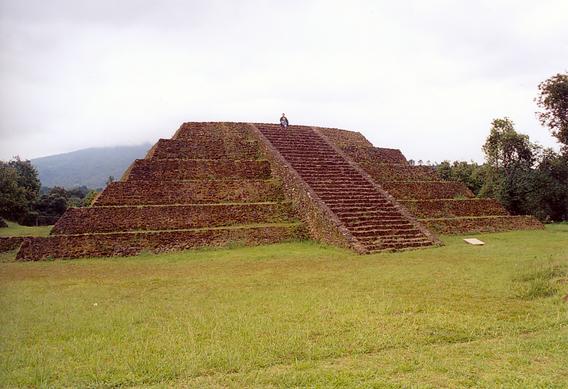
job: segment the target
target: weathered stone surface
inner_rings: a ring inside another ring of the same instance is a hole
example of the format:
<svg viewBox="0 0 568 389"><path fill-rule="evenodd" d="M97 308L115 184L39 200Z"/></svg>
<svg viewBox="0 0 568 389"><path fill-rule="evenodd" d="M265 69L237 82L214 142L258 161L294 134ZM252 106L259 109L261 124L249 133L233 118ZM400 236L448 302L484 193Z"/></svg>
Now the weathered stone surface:
<svg viewBox="0 0 568 389"><path fill-rule="evenodd" d="M477 216L498 216L509 215L504 208L496 199L483 199L471 198L469 199L457 199L451 200L445 199L423 200L402 200L399 202L408 209L420 219L427 218L461 217L468 216L474 217Z"/></svg>
<svg viewBox="0 0 568 389"><path fill-rule="evenodd" d="M165 183L157 181L151 185L144 181L113 182L102 192L96 200L95 205L99 206L120 205L156 205L214 203L237 202L254 202L281 201L284 197L281 182L273 179L263 180L234 179L230 180L208 180L169 181Z"/></svg>
<svg viewBox="0 0 568 389"><path fill-rule="evenodd" d="M22 243L26 238L24 237L0 237L0 253L15 250L19 248Z"/></svg>
<svg viewBox="0 0 568 389"><path fill-rule="evenodd" d="M505 216L509 214L496 200L474 200L471 191L461 183L455 182L443 181L430 166L410 166L401 152L395 149L382 149L370 147L356 138L343 135L339 136L333 131L322 131L330 141L343 150L346 155L368 173L371 177L421 221L427 218L437 218L437 222L428 222L427 226L434 231L442 233L455 233L483 231L500 231L508 229L542 228L542 224L532 217L527 217L523 219L488 218L474 219L479 216ZM458 219L458 217L470 217L465 219Z"/></svg>
<svg viewBox="0 0 568 389"><path fill-rule="evenodd" d="M92 208L68 210L53 229L50 237L0 240L0 247L10 248L22 245L17 259L74 258L90 256L134 255L146 249L154 252L231 244L258 244L310 237L329 243L351 248L361 253L424 247L438 242L425 226L444 234L477 231L496 231L521 228L543 228L536 219L529 217L512 217L494 200L477 200L463 184L444 181L429 167L409 165L400 150L373 147L361 134L343 130L294 126L283 132L276 124L204 123L184 123L170 140L160 140L148 153L145 159L135 161L125 173L121 181L110 184L96 200ZM293 223L300 216L304 224Z"/></svg>
<svg viewBox="0 0 568 389"><path fill-rule="evenodd" d="M69 209L54 226L52 231L52 235L95 233L119 231L187 229L226 226L232 226L242 224L265 223L278 223L289 222L295 220L295 215L290 203L243 203L241 204L185 205L99 207Z"/></svg>
<svg viewBox="0 0 568 389"><path fill-rule="evenodd" d="M129 181L134 180L140 180L152 182L167 180L185 180L208 179L267 179L271 177L270 166L266 160L246 160L238 161L234 160L180 159L163 160L145 159L140 160L136 160L125 179Z"/></svg>
<svg viewBox="0 0 568 389"><path fill-rule="evenodd" d="M243 140L228 148L223 140L210 140L205 143L196 143L192 141L168 139L160 139L156 145L151 156L152 159L221 159L244 160L254 160L259 158L258 145L253 141L247 141Z"/></svg>
<svg viewBox="0 0 568 389"><path fill-rule="evenodd" d="M445 199L468 198L474 197L473 193L464 185L458 182L444 181L399 181L397 182L386 182L382 183L383 188L393 195L396 199Z"/></svg>
<svg viewBox="0 0 568 389"><path fill-rule="evenodd" d="M29 238L25 240L17 256L17 260L39 260L57 258L69 258L123 256L136 255L143 251L160 252L208 247L218 247L237 244L244 245L251 245L266 244L292 240L305 239L305 232L301 224L291 225L271 225L251 227L212 229L163 231L157 232L119 232L106 234L56 235L44 238Z"/></svg>
<svg viewBox="0 0 568 389"><path fill-rule="evenodd" d="M456 234L478 232L495 232L525 229L540 229L544 228L542 224L538 220L531 216L490 216L486 217L474 217L431 219L423 219L422 222L432 230L442 234Z"/></svg>
<svg viewBox="0 0 568 389"><path fill-rule="evenodd" d="M357 147L357 148L374 147L361 133L357 132L344 130L340 129L330 128L325 128L317 127L320 132L322 133L340 148L347 147Z"/></svg>
<svg viewBox="0 0 568 389"><path fill-rule="evenodd" d="M312 235L329 243L345 245L360 252L372 252L430 246L435 243L435 239L408 213L402 211L400 206L378 186L374 182L363 170L351 164L341 152L330 143L314 128L303 126L290 126L285 132L275 125L261 124L254 124L271 147L271 153L281 156L283 168L292 169L287 175L302 191L306 191L310 196L296 196L296 202L306 210L303 215Z"/></svg>
<svg viewBox="0 0 568 389"><path fill-rule="evenodd" d="M413 166L406 164L373 163L363 162L359 164L366 172L378 182L382 183L392 181L439 181L440 179L433 167L427 166Z"/></svg>
<svg viewBox="0 0 568 389"><path fill-rule="evenodd" d="M135 161L125 173L121 181L110 184L96 199L92 208L69 209L54 227L48 238L34 238L20 249L18 259L71 258L86 256L130 255L144 250L161 251L238 243L249 244L269 243L306 237L303 226L289 223L297 219L295 211L285 199L281 183L272 177L270 164L261 158L258 140L251 133L250 126L245 124L207 123L184 123L171 140L160 140L148 153L145 159Z"/></svg>

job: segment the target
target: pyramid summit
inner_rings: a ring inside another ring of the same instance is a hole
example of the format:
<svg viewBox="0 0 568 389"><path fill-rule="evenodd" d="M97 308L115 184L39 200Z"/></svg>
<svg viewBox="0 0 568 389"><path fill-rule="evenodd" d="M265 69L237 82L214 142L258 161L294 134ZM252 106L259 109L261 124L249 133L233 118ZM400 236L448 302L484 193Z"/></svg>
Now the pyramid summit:
<svg viewBox="0 0 568 389"><path fill-rule="evenodd" d="M134 255L144 251L158 252L214 246L263 244L302 239L311 239L365 253L426 247L439 244L436 233L460 233L542 228L542 224L531 216L511 216L495 199L477 199L462 183L443 181L431 167L410 165L399 150L374 147L361 133L336 129L293 125L284 130L278 125L257 123L210 122L183 123L171 139L160 139L142 159L135 160L120 181L109 184L89 208L70 208L59 220L48 237L25 238L17 256L18 260Z"/></svg>

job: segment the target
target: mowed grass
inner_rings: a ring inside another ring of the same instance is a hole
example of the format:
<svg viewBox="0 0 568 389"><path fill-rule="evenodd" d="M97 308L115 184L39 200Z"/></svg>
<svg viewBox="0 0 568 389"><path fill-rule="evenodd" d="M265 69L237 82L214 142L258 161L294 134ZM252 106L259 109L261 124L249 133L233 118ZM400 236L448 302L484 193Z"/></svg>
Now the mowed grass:
<svg viewBox="0 0 568 389"><path fill-rule="evenodd" d="M347 251L306 242L227 250L203 250L125 258L0 264L0 386L108 387L113 386L202 387L523 387L568 387L568 285L568 225L554 225L545 230L475 235L488 243L481 248L464 244L461 237L444 237L445 247L397 253L359 256Z"/></svg>
<svg viewBox="0 0 568 389"><path fill-rule="evenodd" d="M13 236L17 237L26 236L48 236L52 227L53 226L43 226L33 227L23 226L18 224L14 222L6 221L8 227L0 228L0 237L8 237Z"/></svg>

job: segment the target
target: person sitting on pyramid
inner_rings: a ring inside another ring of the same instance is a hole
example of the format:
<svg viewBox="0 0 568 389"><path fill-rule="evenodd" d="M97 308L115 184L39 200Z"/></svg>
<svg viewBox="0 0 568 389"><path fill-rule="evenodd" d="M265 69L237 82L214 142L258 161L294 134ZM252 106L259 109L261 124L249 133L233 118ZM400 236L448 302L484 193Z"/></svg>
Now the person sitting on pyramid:
<svg viewBox="0 0 568 389"><path fill-rule="evenodd" d="M282 113L282 115L280 119L280 124L282 129L287 129L289 125L288 119L286 118L285 113Z"/></svg>

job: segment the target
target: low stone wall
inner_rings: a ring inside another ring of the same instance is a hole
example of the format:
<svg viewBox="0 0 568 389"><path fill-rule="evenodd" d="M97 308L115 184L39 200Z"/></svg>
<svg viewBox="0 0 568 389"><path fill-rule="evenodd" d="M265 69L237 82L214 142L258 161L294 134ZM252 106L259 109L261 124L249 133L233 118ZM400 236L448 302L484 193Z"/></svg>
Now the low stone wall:
<svg viewBox="0 0 568 389"><path fill-rule="evenodd" d="M528 229L541 229L545 227L535 218L531 216L496 216L494 217L464 218L428 219L423 219L422 222L432 230L442 234L453 234L483 232L493 232Z"/></svg>
<svg viewBox="0 0 568 389"><path fill-rule="evenodd" d="M333 128L329 128L315 127L333 143L338 147L342 149L345 147L360 147L364 148L373 147L373 146L361 133L352 131L337 129Z"/></svg>
<svg viewBox="0 0 568 389"><path fill-rule="evenodd" d="M272 179L268 180L202 180L173 182L162 182L158 181L150 183L143 181L114 182L107 186L97 199L94 205L99 206L130 205L183 204L234 202L252 202L281 201L284 196L281 183L277 180Z"/></svg>
<svg viewBox="0 0 568 389"><path fill-rule="evenodd" d="M0 253L15 250L19 248L22 243L26 238L27 237L0 237Z"/></svg>
<svg viewBox="0 0 568 389"><path fill-rule="evenodd" d="M464 185L458 182L444 181L416 181L412 182L388 182L382 183L383 188L396 198L399 199L454 199L460 197L470 198L474 197L473 193Z"/></svg>
<svg viewBox="0 0 568 389"><path fill-rule="evenodd" d="M233 147L228 151L223 140L211 140L206 143L196 143L184 140L180 140L160 139L152 153L152 159L222 159L245 160L253 160L258 159L259 155L258 145L253 142L239 142L239 147Z"/></svg>
<svg viewBox="0 0 568 389"><path fill-rule="evenodd" d="M413 166L405 164L373 164L366 162L360 163L360 165L371 177L380 183L391 181L439 181L440 178L432 167L424 166Z"/></svg>
<svg viewBox="0 0 568 389"><path fill-rule="evenodd" d="M221 160L136 160L125 180L145 180L149 181L170 180L220 179L267 179L271 177L270 164L265 160L243 161Z"/></svg>
<svg viewBox="0 0 568 389"><path fill-rule="evenodd" d="M343 146L345 147L340 147L344 153L350 157L354 161L358 163L365 163L370 165L387 163L392 164L408 164L406 159L400 150L394 149L371 147Z"/></svg>
<svg viewBox="0 0 568 389"><path fill-rule="evenodd" d="M446 199L424 200L400 200L400 203L406 207L411 212L419 218L436 218L474 216L496 216L509 215L504 207L495 199L474 199Z"/></svg>
<svg viewBox="0 0 568 389"><path fill-rule="evenodd" d="M52 229L52 235L145 230L166 230L226 226L241 224L266 223L280 223L294 220L294 213L290 203L267 203L265 204L226 204L204 205L156 206L106 207L74 208L68 210L58 221Z"/></svg>
<svg viewBox="0 0 568 389"><path fill-rule="evenodd" d="M305 230L300 224L285 226L268 226L232 228L151 232L121 233L81 235L58 235L41 238L29 238L25 240L17 256L17 260L40 260L54 258L69 258L123 256L136 255L143 251L158 252L192 249L202 247L216 247L230 245L254 245L265 244L302 239L305 237Z"/></svg>
<svg viewBox="0 0 568 389"><path fill-rule="evenodd" d="M206 141L212 139L223 139L224 131L223 123L219 122L184 122L179 128L172 137L172 139L181 139L190 140L196 142Z"/></svg>

